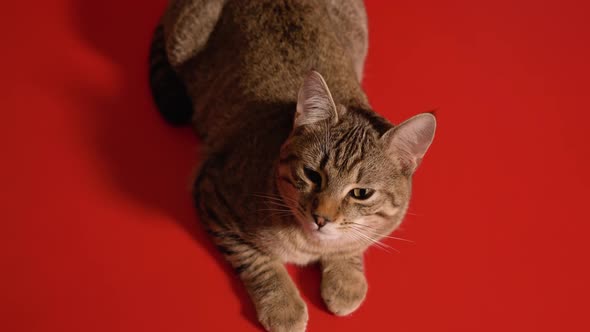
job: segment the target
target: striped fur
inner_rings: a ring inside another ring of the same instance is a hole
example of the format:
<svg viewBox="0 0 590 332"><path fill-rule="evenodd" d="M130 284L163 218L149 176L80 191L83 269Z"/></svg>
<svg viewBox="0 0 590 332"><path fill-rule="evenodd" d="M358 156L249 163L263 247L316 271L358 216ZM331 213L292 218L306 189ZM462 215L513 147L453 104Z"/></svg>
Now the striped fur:
<svg viewBox="0 0 590 332"><path fill-rule="evenodd" d="M193 126L205 145L203 161L194 184L194 197L200 217L212 240L242 280L256 308L259 320L267 331L305 331L308 319L307 308L284 267L285 263L306 264L318 262L322 270L321 292L328 309L337 315L345 315L357 309L364 299L367 289L362 256L365 249L380 240L399 225L406 211L411 191L411 175L429 144L435 121L421 117L404 126L395 127L372 110L360 85L367 48L367 24L363 5L361 0L264 0L252 1L230 0L178 0L171 2L155 35L152 51L152 67L167 70L152 76L152 87L175 74L183 83L167 83L173 90L166 95L187 93L194 109ZM374 195L363 202L350 196L355 188L369 188ZM177 95L173 102L187 101ZM170 107L178 113L184 108Z"/></svg>

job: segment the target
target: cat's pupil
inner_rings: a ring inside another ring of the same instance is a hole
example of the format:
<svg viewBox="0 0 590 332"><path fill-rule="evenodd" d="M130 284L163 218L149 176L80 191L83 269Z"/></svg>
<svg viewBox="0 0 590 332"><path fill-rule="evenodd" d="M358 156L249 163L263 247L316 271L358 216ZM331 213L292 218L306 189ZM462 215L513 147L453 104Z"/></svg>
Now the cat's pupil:
<svg viewBox="0 0 590 332"><path fill-rule="evenodd" d="M356 188L352 190L351 189L350 195L354 198L359 200L363 200L367 199L372 195L373 191L365 188Z"/></svg>
<svg viewBox="0 0 590 332"><path fill-rule="evenodd" d="M308 167L304 167L304 173L307 178L315 185L319 188L320 188L322 183L322 179L321 175L317 172Z"/></svg>

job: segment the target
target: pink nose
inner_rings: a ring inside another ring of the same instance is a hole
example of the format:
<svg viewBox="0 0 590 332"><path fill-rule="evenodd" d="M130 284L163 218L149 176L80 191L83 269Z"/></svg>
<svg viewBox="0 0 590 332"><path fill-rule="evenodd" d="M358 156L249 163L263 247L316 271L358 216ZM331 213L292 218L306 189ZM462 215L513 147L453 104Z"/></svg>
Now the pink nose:
<svg viewBox="0 0 590 332"><path fill-rule="evenodd" d="M330 220L322 216L320 216L316 214L313 215L315 224L320 228L322 227L329 222L330 222Z"/></svg>

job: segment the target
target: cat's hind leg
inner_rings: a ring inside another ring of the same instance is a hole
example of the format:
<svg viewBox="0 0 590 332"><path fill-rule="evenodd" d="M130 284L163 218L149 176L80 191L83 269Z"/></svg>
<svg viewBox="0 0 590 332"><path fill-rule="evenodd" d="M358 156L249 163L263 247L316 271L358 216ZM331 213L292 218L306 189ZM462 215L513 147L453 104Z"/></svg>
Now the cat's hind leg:
<svg viewBox="0 0 590 332"><path fill-rule="evenodd" d="M149 70L150 86L155 104L166 121L173 125L185 125L191 123L193 112L193 106L192 101L180 76L183 64L202 50L219 19L225 0L176 0L171 2L154 33L152 40L150 52L150 66Z"/></svg>
<svg viewBox="0 0 590 332"><path fill-rule="evenodd" d="M226 0L172 0L162 19L166 44L166 52L171 65L175 68L178 68L188 60L200 52L206 44L219 19Z"/></svg>
<svg viewBox="0 0 590 332"><path fill-rule="evenodd" d="M164 34L162 25L159 25L154 32L150 49L149 70L149 82L154 102L158 110L166 122L172 125L177 126L185 125L191 122L193 111L192 101L187 92L184 84L171 65L166 54Z"/></svg>

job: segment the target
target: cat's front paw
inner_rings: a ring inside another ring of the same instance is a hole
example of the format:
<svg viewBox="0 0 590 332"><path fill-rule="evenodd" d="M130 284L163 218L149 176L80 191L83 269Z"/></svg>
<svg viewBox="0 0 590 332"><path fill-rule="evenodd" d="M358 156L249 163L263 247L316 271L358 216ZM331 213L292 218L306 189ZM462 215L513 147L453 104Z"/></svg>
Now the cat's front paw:
<svg viewBox="0 0 590 332"><path fill-rule="evenodd" d="M329 310L336 315L341 316L347 315L355 311L361 304L366 296L367 288L367 284L366 279L363 273L358 271L346 271L349 273L334 273L337 271L323 272L321 287L321 294L324 301Z"/></svg>
<svg viewBox="0 0 590 332"><path fill-rule="evenodd" d="M259 306L258 310L258 319L267 331L272 332L301 332L305 331L308 319L308 315L307 308L303 300L298 296L285 296L283 297L275 297L266 301Z"/></svg>

